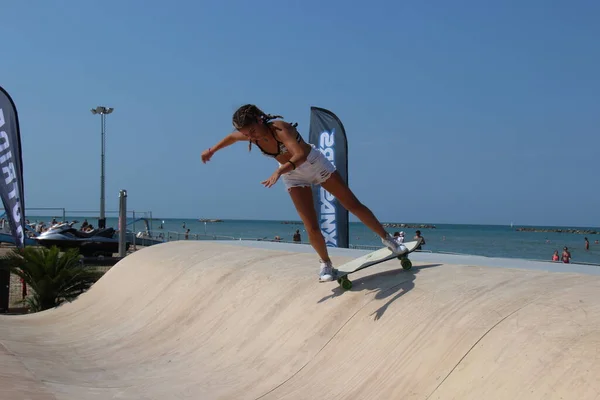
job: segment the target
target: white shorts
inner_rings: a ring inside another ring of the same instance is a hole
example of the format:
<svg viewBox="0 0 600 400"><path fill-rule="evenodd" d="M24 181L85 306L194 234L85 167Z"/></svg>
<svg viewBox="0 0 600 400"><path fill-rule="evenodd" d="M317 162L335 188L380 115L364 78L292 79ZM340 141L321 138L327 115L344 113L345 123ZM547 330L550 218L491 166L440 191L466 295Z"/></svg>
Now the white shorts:
<svg viewBox="0 0 600 400"><path fill-rule="evenodd" d="M310 186L313 184L320 184L328 179L336 169L334 165L313 145L311 144L312 148L307 158L307 160L294 170L282 175L282 179L287 189L294 187L299 187Z"/></svg>

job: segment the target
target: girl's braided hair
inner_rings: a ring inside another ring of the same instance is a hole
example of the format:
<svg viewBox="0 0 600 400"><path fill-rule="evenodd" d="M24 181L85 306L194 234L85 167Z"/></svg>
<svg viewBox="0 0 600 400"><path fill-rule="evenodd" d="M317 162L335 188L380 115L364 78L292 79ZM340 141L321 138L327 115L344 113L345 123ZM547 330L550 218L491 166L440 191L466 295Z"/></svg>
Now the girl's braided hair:
<svg viewBox="0 0 600 400"><path fill-rule="evenodd" d="M251 104L246 104L237 109L233 115L232 120L233 125L236 130L240 130L247 126L252 124L261 122L266 124L273 119L280 118L284 117L277 115L266 114L255 105ZM253 141L249 141L249 145L248 149L251 150L252 142Z"/></svg>
<svg viewBox="0 0 600 400"><path fill-rule="evenodd" d="M259 119L266 123L273 119L278 118L284 118L278 115L274 116L269 114L266 114L255 105L251 104L247 104L242 106L234 113L232 118L233 126L238 130L242 129L245 127L254 123L258 123Z"/></svg>

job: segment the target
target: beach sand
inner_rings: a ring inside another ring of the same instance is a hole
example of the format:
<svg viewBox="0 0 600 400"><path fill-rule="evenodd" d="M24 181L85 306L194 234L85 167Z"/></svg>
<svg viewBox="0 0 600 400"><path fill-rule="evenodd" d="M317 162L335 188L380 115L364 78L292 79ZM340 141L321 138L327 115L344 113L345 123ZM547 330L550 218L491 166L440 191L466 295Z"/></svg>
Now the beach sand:
<svg viewBox="0 0 600 400"><path fill-rule="evenodd" d="M558 270L562 266L518 263L510 268L457 262L464 259L424 253L412 253L413 268L405 272L395 259L352 274L353 290L343 292L335 282L317 283L317 261L309 246L294 244L234 242L180 241L151 246L126 257L76 301L42 313L0 317L0 399L165 399L169 398L224 399L597 399L600 392L600 275ZM336 266L365 252L346 249L331 249Z"/></svg>

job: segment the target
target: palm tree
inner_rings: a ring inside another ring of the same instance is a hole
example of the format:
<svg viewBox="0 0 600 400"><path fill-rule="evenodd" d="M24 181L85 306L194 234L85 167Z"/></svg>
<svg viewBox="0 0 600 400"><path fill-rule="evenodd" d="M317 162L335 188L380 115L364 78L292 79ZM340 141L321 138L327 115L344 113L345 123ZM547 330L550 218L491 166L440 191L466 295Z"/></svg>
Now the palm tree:
<svg viewBox="0 0 600 400"><path fill-rule="evenodd" d="M65 301L71 301L91 287L104 273L88 269L80 263L78 249L71 249L62 253L57 247L47 248L26 247L22 249L13 249L6 255L2 257L2 268L7 268L14 274L20 277L31 288L33 293L24 300L32 313L56 307Z"/></svg>

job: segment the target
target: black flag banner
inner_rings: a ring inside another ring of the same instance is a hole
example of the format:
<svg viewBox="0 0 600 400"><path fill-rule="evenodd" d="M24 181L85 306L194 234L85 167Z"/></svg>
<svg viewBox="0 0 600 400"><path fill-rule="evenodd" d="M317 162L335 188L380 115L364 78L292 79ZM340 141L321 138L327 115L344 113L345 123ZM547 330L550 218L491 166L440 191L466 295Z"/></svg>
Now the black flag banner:
<svg viewBox="0 0 600 400"><path fill-rule="evenodd" d="M317 147L335 166L344 181L348 184L348 148L345 130L339 118L332 112L323 108L311 107L309 142ZM327 246L349 248L349 226L348 213L334 196L319 186L313 189L313 195L315 206L321 229Z"/></svg>
<svg viewBox="0 0 600 400"><path fill-rule="evenodd" d="M6 213L7 218L10 224L12 234L15 240L15 245L20 248L25 247L25 228L23 178L23 172L20 133L17 111L14 102L8 93L0 86L0 167L1 171L0 178L0 194Z"/></svg>

